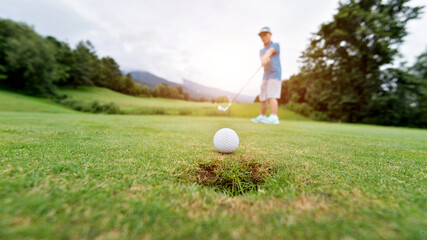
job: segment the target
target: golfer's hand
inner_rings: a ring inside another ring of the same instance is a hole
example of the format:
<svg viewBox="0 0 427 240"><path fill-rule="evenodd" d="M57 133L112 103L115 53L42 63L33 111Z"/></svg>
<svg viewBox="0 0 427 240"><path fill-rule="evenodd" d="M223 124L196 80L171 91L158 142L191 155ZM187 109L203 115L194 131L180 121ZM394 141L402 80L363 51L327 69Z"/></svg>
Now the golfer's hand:
<svg viewBox="0 0 427 240"><path fill-rule="evenodd" d="M268 56L262 56L261 59L261 65L263 66L267 65L270 61L270 57Z"/></svg>

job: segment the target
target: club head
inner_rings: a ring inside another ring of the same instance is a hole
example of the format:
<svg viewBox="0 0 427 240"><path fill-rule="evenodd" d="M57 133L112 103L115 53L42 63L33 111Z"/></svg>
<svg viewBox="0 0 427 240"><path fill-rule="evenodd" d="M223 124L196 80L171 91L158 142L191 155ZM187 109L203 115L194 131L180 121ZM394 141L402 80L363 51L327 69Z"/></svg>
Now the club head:
<svg viewBox="0 0 427 240"><path fill-rule="evenodd" d="M219 104L218 109L218 110L223 111L224 111L224 112L228 110L228 109L231 105L231 102L229 102L229 104L225 107L220 106Z"/></svg>

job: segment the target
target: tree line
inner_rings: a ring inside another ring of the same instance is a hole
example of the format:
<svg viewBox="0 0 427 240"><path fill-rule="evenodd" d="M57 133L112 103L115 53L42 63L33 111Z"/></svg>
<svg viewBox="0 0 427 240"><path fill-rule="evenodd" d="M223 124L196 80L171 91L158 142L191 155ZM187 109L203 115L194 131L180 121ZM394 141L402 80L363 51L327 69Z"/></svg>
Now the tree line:
<svg viewBox="0 0 427 240"><path fill-rule="evenodd" d="M282 82L282 94L280 103L286 104L289 109L318 120L403 126L427 127L427 51L419 55L416 62L412 66L402 63L397 67L393 66L394 59L399 55L399 47L407 34L406 25L410 20L418 18L422 12L423 7L412 7L408 5L409 0L350 0L339 4L338 11L333 17L332 21L322 24L318 32L314 33L307 48L301 55L302 65L299 73Z"/></svg>
<svg viewBox="0 0 427 240"><path fill-rule="evenodd" d="M143 97L158 97L190 100L188 94L183 91L182 87L174 87L163 84L156 87L153 91L147 86L138 83L128 74L123 74L117 62L112 57L98 57L94 47L90 41L80 41L73 50L66 42L60 41L51 36L45 37L41 36L26 24L0 18L0 87L22 92L29 95L56 97L61 97L56 88L64 86L95 86L107 88L124 94Z"/></svg>

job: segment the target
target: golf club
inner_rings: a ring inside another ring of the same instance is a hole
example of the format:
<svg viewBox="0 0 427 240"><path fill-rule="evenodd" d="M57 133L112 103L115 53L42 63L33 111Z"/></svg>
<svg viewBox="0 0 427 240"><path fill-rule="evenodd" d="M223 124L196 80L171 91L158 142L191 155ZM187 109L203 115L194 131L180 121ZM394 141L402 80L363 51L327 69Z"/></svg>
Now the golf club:
<svg viewBox="0 0 427 240"><path fill-rule="evenodd" d="M247 86L253 78L259 71L262 67L261 65L256 71L249 79L246 83L233 99L230 101L229 97L228 100L229 98L229 102L227 106L226 107L218 106L218 110L223 111L224 111L224 112L228 110L228 108L233 104L231 103L237 99L237 98L241 93Z"/></svg>

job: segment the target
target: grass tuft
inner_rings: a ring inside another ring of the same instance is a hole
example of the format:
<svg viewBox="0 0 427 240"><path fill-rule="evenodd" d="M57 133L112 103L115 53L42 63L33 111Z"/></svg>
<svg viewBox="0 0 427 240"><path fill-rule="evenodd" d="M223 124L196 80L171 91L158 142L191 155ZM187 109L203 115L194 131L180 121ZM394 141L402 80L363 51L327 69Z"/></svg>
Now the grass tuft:
<svg viewBox="0 0 427 240"><path fill-rule="evenodd" d="M224 158L218 158L215 160L210 162L198 164L196 170L193 172L194 176L193 180L199 184L213 188L230 196L235 196L244 194L250 192L254 192L258 191L261 185L265 183L267 179L273 176L272 172L273 168L270 162L264 163L266 162L261 163L251 158L241 156L240 158L229 160L224 160Z"/></svg>

